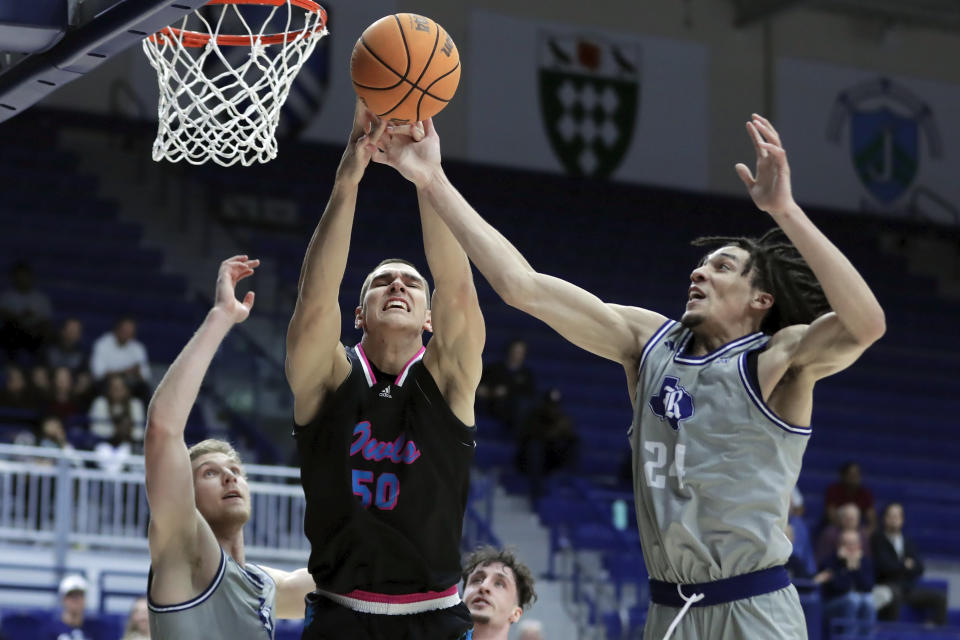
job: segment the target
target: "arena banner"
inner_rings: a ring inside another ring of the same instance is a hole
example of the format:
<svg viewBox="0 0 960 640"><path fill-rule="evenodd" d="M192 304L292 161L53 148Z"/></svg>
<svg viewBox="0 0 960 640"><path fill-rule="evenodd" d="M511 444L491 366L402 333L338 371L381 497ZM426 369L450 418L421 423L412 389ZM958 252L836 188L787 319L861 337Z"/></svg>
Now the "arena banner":
<svg viewBox="0 0 960 640"><path fill-rule="evenodd" d="M960 86L797 59L780 59L777 66L777 124L791 159L795 193L801 201L846 209L867 211L887 216L920 218L950 225L960 225L960 182L956 177L960 147Z"/></svg>
<svg viewBox="0 0 960 640"><path fill-rule="evenodd" d="M706 48L700 44L515 18L477 9L470 14L469 55L463 62L469 102L467 153L469 160L583 176L705 190L708 179L708 105Z"/></svg>

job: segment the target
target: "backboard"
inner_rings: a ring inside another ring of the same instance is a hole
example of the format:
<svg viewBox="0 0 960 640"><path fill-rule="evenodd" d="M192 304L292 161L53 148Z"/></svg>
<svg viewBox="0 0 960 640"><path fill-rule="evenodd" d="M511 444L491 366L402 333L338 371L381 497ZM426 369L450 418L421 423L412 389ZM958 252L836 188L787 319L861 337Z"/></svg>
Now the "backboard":
<svg viewBox="0 0 960 640"><path fill-rule="evenodd" d="M0 3L0 123L15 116L57 89L89 72L111 57L142 41L146 37L171 24L206 4L208 0L30 0Z"/></svg>

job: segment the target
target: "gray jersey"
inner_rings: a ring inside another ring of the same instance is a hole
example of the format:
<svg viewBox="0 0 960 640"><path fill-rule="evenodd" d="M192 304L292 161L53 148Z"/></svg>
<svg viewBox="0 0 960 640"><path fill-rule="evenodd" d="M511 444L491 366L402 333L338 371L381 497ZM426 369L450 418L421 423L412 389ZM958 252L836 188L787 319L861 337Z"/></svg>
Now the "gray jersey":
<svg viewBox="0 0 960 640"><path fill-rule="evenodd" d="M763 401L748 356L763 349L770 338L760 333L744 336L701 358L683 355L693 336L681 324L671 321L661 327L642 352L630 437L638 524L647 570L653 579L674 583L708 582L785 564L792 549L785 532L791 493L799 474L803 455L811 429L789 424L777 417Z"/></svg>
<svg viewBox="0 0 960 640"><path fill-rule="evenodd" d="M150 633L152 640L178 640L201 637L210 640L269 640L274 638L274 610L276 586L272 578L256 565L249 563L242 567L221 549L221 561L215 578L205 591L188 602L174 605L158 605L149 600L149 584L148 589L148 600Z"/></svg>

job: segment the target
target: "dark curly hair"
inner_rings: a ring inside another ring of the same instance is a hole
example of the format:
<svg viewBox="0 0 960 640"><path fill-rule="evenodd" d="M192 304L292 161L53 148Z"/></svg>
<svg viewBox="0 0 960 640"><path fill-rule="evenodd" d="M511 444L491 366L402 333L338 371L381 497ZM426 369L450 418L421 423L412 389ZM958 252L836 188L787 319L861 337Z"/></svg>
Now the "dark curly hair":
<svg viewBox="0 0 960 640"><path fill-rule="evenodd" d="M741 275L746 275L752 271L751 286L773 295L774 303L762 321L760 330L770 335L785 327L796 324L808 324L831 309L820 284L806 262L780 228L773 228L758 238L713 236L695 238L691 244L698 247L736 246L750 254Z"/></svg>
<svg viewBox="0 0 960 640"><path fill-rule="evenodd" d="M518 606L525 610L536 601L537 597L534 587L535 580L529 568L517 558L515 551L510 548L499 549L489 545L478 547L465 558L462 576L463 584L465 588L471 574L478 568L498 561L512 570L516 582Z"/></svg>

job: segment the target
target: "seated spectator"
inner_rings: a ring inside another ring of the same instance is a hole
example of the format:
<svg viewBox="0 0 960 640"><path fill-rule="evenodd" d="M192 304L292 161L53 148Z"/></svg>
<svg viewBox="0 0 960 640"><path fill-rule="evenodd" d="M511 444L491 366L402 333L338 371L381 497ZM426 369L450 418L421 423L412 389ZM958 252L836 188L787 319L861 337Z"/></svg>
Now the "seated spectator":
<svg viewBox="0 0 960 640"><path fill-rule="evenodd" d="M62 422L67 423L76 416L81 415L84 411L75 395L72 371L67 366L60 366L53 370L53 380L52 389L45 413L56 415Z"/></svg>
<svg viewBox="0 0 960 640"><path fill-rule="evenodd" d="M531 498L535 505L541 495L543 477L556 470L572 466L576 458L579 441L572 418L566 413L562 405L562 394L559 389L551 389L543 397L540 403L530 410L523 420L515 463L518 471L527 475L530 481Z"/></svg>
<svg viewBox="0 0 960 640"><path fill-rule="evenodd" d="M19 261L12 265L10 271L11 287L0 293L0 348L4 348L9 359L14 362L18 362L22 352L34 357L48 339L52 309L48 296L34 288L33 273L27 262Z"/></svg>
<svg viewBox="0 0 960 640"><path fill-rule="evenodd" d="M124 633L120 640L150 640L149 622L147 600L145 595L136 599L133 604L124 629Z"/></svg>
<svg viewBox="0 0 960 640"><path fill-rule="evenodd" d="M56 340L46 349L46 363L52 370L61 367L67 367L73 374L88 368L88 355L81 344L83 328L82 323L77 318L67 318L62 324Z"/></svg>
<svg viewBox="0 0 960 640"><path fill-rule="evenodd" d="M787 563L788 572L795 578L812 578L816 572L816 561L808 527L802 517L803 509L803 497L796 486L792 494L787 529L787 534L793 545L792 553Z"/></svg>
<svg viewBox="0 0 960 640"><path fill-rule="evenodd" d="M838 541L842 532L847 531L857 532L861 540L861 547L868 556L870 553L869 536L860 523L860 511L856 504L848 503L840 507L837 511L837 524L829 524L822 530L817 542L815 553L816 562L820 564L836 550Z"/></svg>
<svg viewBox="0 0 960 640"><path fill-rule="evenodd" d="M87 371L80 371L74 376L73 395L82 411L86 413L89 409L93 401L97 396L97 391L93 382L92 374Z"/></svg>
<svg viewBox="0 0 960 640"><path fill-rule="evenodd" d="M526 342L522 340L513 340L508 346L505 360L485 366L477 391L477 404L479 409L498 419L515 433L521 414L533 399L536 393L535 379L532 371L525 363L527 348Z"/></svg>
<svg viewBox="0 0 960 640"><path fill-rule="evenodd" d="M842 505L852 502L859 508L868 536L876 529L876 514L873 495L869 489L862 484L860 467L858 463L850 461L843 464L839 470L840 479L826 488L824 505L827 524L839 524L837 509Z"/></svg>
<svg viewBox="0 0 960 640"><path fill-rule="evenodd" d="M947 616L947 604L945 595L941 592L917 586L917 582L924 572L924 566L912 541L903 534L904 516L903 506L896 501L886 505L882 519L882 530L876 532L871 540L876 571L876 582L890 588L892 600L877 613L881 620L894 621L899 619L901 607L903 603L925 611L928 621L938 625L945 625Z"/></svg>
<svg viewBox="0 0 960 640"><path fill-rule="evenodd" d="M104 334L94 342L91 354L90 368L96 383L103 383L108 376L115 374L122 375L129 389L139 398L149 397L149 388L150 372L147 352L143 344L136 340L136 322L131 316L122 316L116 322L113 330Z"/></svg>
<svg viewBox="0 0 960 640"><path fill-rule="evenodd" d="M120 424L125 425L123 429L130 433L132 441L142 443L145 423L145 413L142 401L132 396L123 376L118 374L107 377L104 395L95 398L88 413L90 431L97 437L104 440L114 438Z"/></svg>
<svg viewBox="0 0 960 640"><path fill-rule="evenodd" d="M876 612L871 591L874 583L873 566L869 557L864 555L860 537L856 531L846 530L840 534L837 548L834 553L827 558L814 580L821 585L824 624L829 628L830 621L838 618L851 621L855 628L847 628L848 637L870 637L876 621Z"/></svg>
<svg viewBox="0 0 960 640"><path fill-rule="evenodd" d="M85 579L79 575L67 575L60 583L58 592L62 603L62 610L57 616L47 621L35 637L39 640L102 640L93 636L89 628L91 626L86 619L85 608L86 602L85 598L88 587Z"/></svg>
<svg viewBox="0 0 960 640"><path fill-rule="evenodd" d="M33 394L38 405L42 408L47 406L50 402L52 398L52 385L49 371L45 365L37 364L30 369L30 390Z"/></svg>
<svg viewBox="0 0 960 640"><path fill-rule="evenodd" d="M108 377L106 393L94 400L88 415L91 433L102 441L94 448L101 458L101 466L111 470L119 470L123 465L124 460L132 453L142 451L145 420L144 406L139 398L132 397L121 375L115 374Z"/></svg>
<svg viewBox="0 0 960 640"><path fill-rule="evenodd" d="M0 392L0 408L38 412L41 408L41 404L36 396L27 384L26 376L20 366L10 365L6 368L4 385Z"/></svg>
<svg viewBox="0 0 960 640"><path fill-rule="evenodd" d="M68 441L62 421L57 416L49 415L41 420L37 445L41 447L72 450L72 446Z"/></svg>

